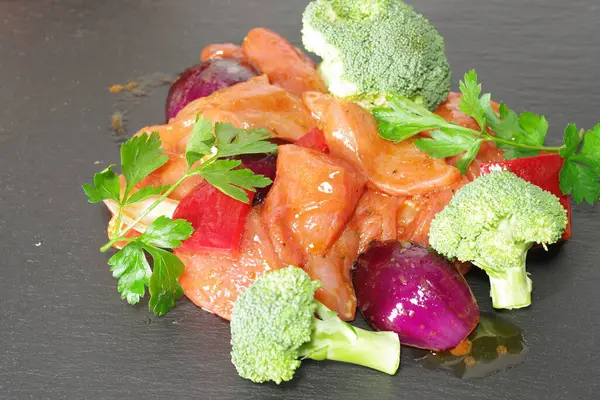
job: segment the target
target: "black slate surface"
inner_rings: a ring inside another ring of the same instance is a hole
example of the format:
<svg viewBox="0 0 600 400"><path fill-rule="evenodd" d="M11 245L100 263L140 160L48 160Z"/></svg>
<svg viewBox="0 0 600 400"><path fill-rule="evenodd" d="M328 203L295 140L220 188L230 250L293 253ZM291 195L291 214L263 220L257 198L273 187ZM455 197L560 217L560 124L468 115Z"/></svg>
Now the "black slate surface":
<svg viewBox="0 0 600 400"><path fill-rule="evenodd" d="M531 350L525 364L486 378L465 381L421 368L404 352L400 373L393 377L354 366L324 362L306 362L292 383L281 385L255 385L238 378L229 360L228 324L182 300L176 310L162 318L153 317L144 306L130 307L119 298L106 264L108 256L97 251L104 241L107 214L101 206L88 205L79 186L106 165L118 161L118 146L108 127L117 97L108 93L107 85L156 72L175 73L198 60L202 47L210 42L240 41L250 28L261 25L274 29L299 45L300 15L306 1L255 0L149 1L28 1L0 0L0 398L135 399L193 398L204 399L586 399L598 399L600 300L599 207L577 206L574 212L574 238L555 254L530 265L534 286L533 307L502 314L522 328ZM547 114L554 142L569 121L591 128L600 118L600 4L595 0L512 0L483 2L470 0L412 0L445 37L456 81L464 71L476 67L487 90L517 109ZM164 88L141 100L128 115L131 130L163 120ZM478 273L468 277L483 310L490 310L485 277Z"/></svg>

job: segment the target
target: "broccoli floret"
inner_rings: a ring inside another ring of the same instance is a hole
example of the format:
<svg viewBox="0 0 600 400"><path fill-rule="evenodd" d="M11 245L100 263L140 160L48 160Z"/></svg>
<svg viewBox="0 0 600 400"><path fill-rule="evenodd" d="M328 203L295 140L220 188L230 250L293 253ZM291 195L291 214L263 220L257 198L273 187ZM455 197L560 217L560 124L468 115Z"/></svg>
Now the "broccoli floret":
<svg viewBox="0 0 600 400"><path fill-rule="evenodd" d="M567 213L557 197L507 171L496 171L478 178L459 189L448 205L436 215L431 224L429 236L431 246L446 257L471 262L488 273L491 286L491 295L494 308L511 309L526 307L531 304L532 283L526 271L526 256L528 251L535 242L545 246L558 241L567 225Z"/></svg>
<svg viewBox="0 0 600 400"><path fill-rule="evenodd" d="M284 269L272 271L262 276L240 295L234 304L231 322L232 361L241 377L260 383L267 381L281 382L291 380L302 359L308 358L318 360L326 359L352 363L372 368L392 375L397 371L400 360L400 343L397 334L390 332L373 332L354 327L342 321L336 314L314 299L314 294L320 285L312 280L302 269L290 266Z"/></svg>
<svg viewBox="0 0 600 400"><path fill-rule="evenodd" d="M423 104L431 110L445 100L450 89L451 71L445 52L444 40L426 18L414 11L412 7L399 0L315 0L308 5L303 16L303 43L306 49L320 56L323 60L319 70L331 93L337 96L360 102L369 106L383 105L388 94L397 93Z"/></svg>

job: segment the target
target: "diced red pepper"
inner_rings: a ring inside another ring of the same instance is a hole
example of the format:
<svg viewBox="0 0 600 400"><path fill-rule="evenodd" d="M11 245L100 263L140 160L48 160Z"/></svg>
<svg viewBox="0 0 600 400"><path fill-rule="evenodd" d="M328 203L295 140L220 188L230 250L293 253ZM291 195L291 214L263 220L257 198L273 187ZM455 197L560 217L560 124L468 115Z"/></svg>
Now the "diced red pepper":
<svg viewBox="0 0 600 400"><path fill-rule="evenodd" d="M558 154L546 154L538 156L481 164L481 174L488 173L499 168L506 169L525 180L530 182L555 195L559 198L561 203L568 213L568 223L563 235L562 240L568 240L571 236L571 208L570 197L562 194L559 184L559 177L560 171L563 165L563 160Z"/></svg>
<svg viewBox="0 0 600 400"><path fill-rule="evenodd" d="M328 146L323 132L319 128L314 128L295 142L296 145L326 153L328 152Z"/></svg>
<svg viewBox="0 0 600 400"><path fill-rule="evenodd" d="M203 249L210 248L222 249L233 255L238 253L246 219L250 210L254 193L246 191L250 200L250 204L243 203L225 194L207 182L203 182L181 200L173 215L174 219L185 219L191 223L195 231L189 239L185 240L179 250L190 253Z"/></svg>

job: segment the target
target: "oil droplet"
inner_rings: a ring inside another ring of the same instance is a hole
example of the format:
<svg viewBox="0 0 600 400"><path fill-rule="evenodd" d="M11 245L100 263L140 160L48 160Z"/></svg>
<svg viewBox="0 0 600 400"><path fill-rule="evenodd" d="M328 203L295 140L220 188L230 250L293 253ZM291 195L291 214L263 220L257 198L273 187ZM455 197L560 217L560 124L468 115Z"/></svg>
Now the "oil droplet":
<svg viewBox="0 0 600 400"><path fill-rule="evenodd" d="M466 367L471 368L475 367L477 363L477 360L472 356L468 356L464 358L463 361Z"/></svg>
<svg viewBox="0 0 600 400"><path fill-rule="evenodd" d="M414 358L419 364L428 369L447 371L460 378L467 379L486 376L522 363L528 354L529 349L524 340L518 327L493 313L481 313L480 322L476 329L469 335L468 340L471 344L469 352L458 352L454 351L434 352L418 349L410 349Z"/></svg>

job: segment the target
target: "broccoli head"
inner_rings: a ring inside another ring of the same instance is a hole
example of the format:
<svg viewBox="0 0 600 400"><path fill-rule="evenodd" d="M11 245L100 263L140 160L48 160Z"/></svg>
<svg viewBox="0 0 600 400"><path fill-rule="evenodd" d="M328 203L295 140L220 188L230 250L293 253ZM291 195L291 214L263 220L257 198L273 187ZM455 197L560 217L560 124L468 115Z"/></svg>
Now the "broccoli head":
<svg viewBox="0 0 600 400"><path fill-rule="evenodd" d="M531 304L531 296L532 284L526 271L526 256L528 251L535 242L545 246L558 241L567 225L567 213L557 197L507 171L496 171L480 177L459 189L448 205L436 215L431 224L429 235L430 244L437 251L447 257L470 262L486 271L490 279L492 300L494 308L512 309L525 307Z"/></svg>
<svg viewBox="0 0 600 400"><path fill-rule="evenodd" d="M381 105L389 94L397 93L423 104L431 110L445 100L450 89L451 70L446 57L443 39L427 19L414 11L412 7L399 0L315 0L308 5L303 16L303 43L306 49L320 56L323 60L319 69L331 93L337 96L360 102L368 106Z"/></svg>
<svg viewBox="0 0 600 400"><path fill-rule="evenodd" d="M318 282L313 282L303 269L290 266L284 269L269 272L258 279L240 295L234 304L231 322L232 361L241 377L259 383L267 381L281 382L291 380L302 359L309 358L317 360L329 359L366 366L393 375L398 368L400 360L400 343L397 334L390 332L373 332L353 327L339 319L336 314L314 299L315 290L320 286Z"/></svg>

